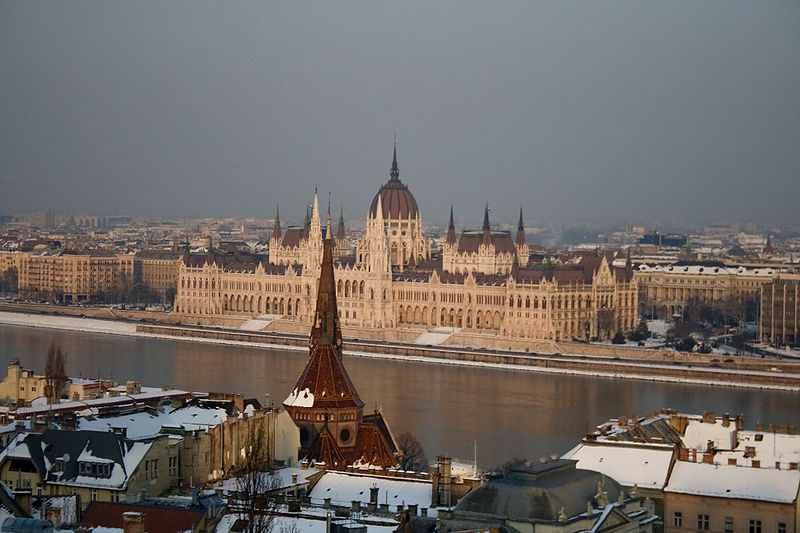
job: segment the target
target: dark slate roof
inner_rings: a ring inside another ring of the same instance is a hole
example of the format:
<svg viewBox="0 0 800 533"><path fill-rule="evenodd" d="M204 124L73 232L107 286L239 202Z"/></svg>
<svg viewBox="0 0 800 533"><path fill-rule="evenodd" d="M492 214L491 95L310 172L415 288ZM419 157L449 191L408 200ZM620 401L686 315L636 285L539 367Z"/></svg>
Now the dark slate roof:
<svg viewBox="0 0 800 533"><path fill-rule="evenodd" d="M283 233L281 244L284 247L290 248L299 246L302 240L307 238L307 230L305 227L295 226L289 226Z"/></svg>
<svg viewBox="0 0 800 533"><path fill-rule="evenodd" d="M525 521L541 521L548 522L557 521L560 510L563 507L567 516L574 516L585 512L588 500L594 502L598 481L603 480L609 501L615 501L619 498L620 487L615 481L597 472L575 468L576 461L564 459L515 469L502 477L491 479L484 485L470 492L459 501L455 509L455 518L483 515L489 517L501 517Z"/></svg>
<svg viewBox="0 0 800 533"><path fill-rule="evenodd" d="M79 476L78 458L85 449L91 452L93 457L109 460L119 465L124 469L124 457L127 453L136 443L111 432L49 430L43 433L29 433L24 439L34 466L43 478L50 482L56 482L67 483ZM57 459L66 459L63 463L63 469L61 473L55 473L52 469L48 470L45 463L45 457L50 465L54 465ZM128 477L133 472L125 472Z"/></svg>
<svg viewBox="0 0 800 533"><path fill-rule="evenodd" d="M460 237L458 243L458 253L477 253L480 246L483 242L484 231L465 230ZM510 253L514 253L516 249L510 232L494 230L489 234L497 252Z"/></svg>
<svg viewBox="0 0 800 533"><path fill-rule="evenodd" d="M198 253L188 254L184 256L184 262L188 267L201 268L207 263L209 264L214 263L228 271L243 272L255 272L259 263L265 263L264 258L258 255L241 252L222 252L217 250L213 250L206 253Z"/></svg>
<svg viewBox="0 0 800 533"><path fill-rule="evenodd" d="M147 250L142 250L135 253L135 258L140 259L148 259L171 260L176 260L181 257L181 253L176 251L168 250L149 249Z"/></svg>

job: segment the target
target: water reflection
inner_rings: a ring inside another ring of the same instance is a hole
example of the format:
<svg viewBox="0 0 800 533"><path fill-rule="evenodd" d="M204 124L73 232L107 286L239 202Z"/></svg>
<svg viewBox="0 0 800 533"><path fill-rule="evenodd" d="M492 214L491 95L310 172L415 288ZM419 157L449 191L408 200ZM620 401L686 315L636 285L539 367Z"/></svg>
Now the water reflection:
<svg viewBox="0 0 800 533"><path fill-rule="evenodd" d="M416 364L346 357L346 366L368 409L381 408L395 433L410 431L419 437L431 459L440 452L471 459L475 440L481 465L493 466L513 457L535 458L565 451L595 425L613 416L642 414L666 406L685 411L743 413L749 427L758 422L800 424L797 393L753 391L627 381ZM109 377L119 381L133 378L149 385L168 385L203 391L230 391L279 403L284 399L305 364L305 352L223 346L197 343L66 332L0 325L0 351L2 363L17 357L27 366L42 372L51 340L57 342L68 352L68 372L73 375Z"/></svg>

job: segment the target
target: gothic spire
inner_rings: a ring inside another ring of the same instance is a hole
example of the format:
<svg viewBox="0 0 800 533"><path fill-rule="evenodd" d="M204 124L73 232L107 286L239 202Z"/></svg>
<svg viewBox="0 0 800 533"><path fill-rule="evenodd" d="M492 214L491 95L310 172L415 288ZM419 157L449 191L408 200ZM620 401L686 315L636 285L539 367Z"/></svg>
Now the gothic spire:
<svg viewBox="0 0 800 533"><path fill-rule="evenodd" d="M491 243L491 231L489 219L489 210L488 203L487 201L484 212L483 231L483 241L485 245Z"/></svg>
<svg viewBox="0 0 800 533"><path fill-rule="evenodd" d="M395 181L399 180L399 169L397 159L397 140L395 136L393 152L393 160L391 168L390 173L391 180L395 180Z"/></svg>
<svg viewBox="0 0 800 533"><path fill-rule="evenodd" d="M454 215L453 206L451 205L449 222L446 242L449 244L456 244L456 235L454 223Z"/></svg>
<svg viewBox="0 0 800 533"><path fill-rule="evenodd" d="M517 229L516 242L517 246L523 246L525 243L525 232L523 220L523 216L522 207L520 207L518 225Z"/></svg>
<svg viewBox="0 0 800 533"><path fill-rule="evenodd" d="M344 240L346 237L346 232L344 223L343 212L343 207L340 207L340 214L337 227L336 238L339 240Z"/></svg>
<svg viewBox="0 0 800 533"><path fill-rule="evenodd" d="M275 218L273 226L273 237L277 239L281 239L282 232L280 220L279 208L279 204L276 203L276 211Z"/></svg>
<svg viewBox="0 0 800 533"><path fill-rule="evenodd" d="M312 353L315 347L324 346L334 346L337 351L337 355L341 358L341 332L336 297L336 286L334 277L332 243L331 239L325 239L323 243L323 254L314 321L311 332Z"/></svg>
<svg viewBox="0 0 800 533"><path fill-rule="evenodd" d="M329 191L328 201L326 223L326 238L333 239L333 227L331 209L331 198L332 194Z"/></svg>

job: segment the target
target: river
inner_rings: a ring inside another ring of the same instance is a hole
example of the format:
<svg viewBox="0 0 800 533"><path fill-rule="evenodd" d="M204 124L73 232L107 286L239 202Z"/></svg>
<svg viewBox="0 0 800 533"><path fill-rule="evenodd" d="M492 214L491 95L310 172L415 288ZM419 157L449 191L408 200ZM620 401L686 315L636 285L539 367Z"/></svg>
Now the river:
<svg viewBox="0 0 800 533"><path fill-rule="evenodd" d="M708 410L718 413L744 414L748 428L758 422L800 425L800 397L795 393L733 389L609 379L399 362L345 356L345 364L368 410L380 407L396 435L407 430L418 437L431 461L440 453L471 461L476 441L480 467L492 467L514 457L537 458L566 451L590 430L610 417L640 415L665 407L699 413ZM305 365L307 352L276 349L213 345L203 343L72 332L0 324L0 357L4 363L16 358L38 372L43 372L49 345L54 341L68 353L67 370L71 376L108 377L121 382L131 379L153 386L171 386L196 391L236 392L248 397L282 402Z"/></svg>

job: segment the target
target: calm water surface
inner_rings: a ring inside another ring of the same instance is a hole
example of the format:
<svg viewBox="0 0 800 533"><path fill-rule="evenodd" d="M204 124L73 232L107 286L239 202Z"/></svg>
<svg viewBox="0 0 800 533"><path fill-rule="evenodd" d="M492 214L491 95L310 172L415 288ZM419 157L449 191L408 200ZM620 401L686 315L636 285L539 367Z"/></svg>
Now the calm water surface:
<svg viewBox="0 0 800 533"><path fill-rule="evenodd" d="M800 398L797 393L755 391L568 376L416 364L347 357L344 362L368 410L381 407L395 434L409 430L420 438L430 460L441 453L472 460L473 442L477 440L479 464L489 468L513 457L537 458L566 451L591 428L611 417L641 414L664 407L693 412L711 411L744 414L748 427L758 422L800 424ZM229 391L263 399L268 395L278 403L286 397L306 362L307 352L222 346L190 342L66 332L34 328L0 325L0 364L15 358L42 373L51 341L57 342L68 353L67 370L70 375L109 377L118 381L136 379L147 385L167 385L197 391Z"/></svg>

